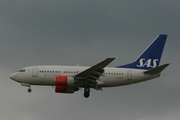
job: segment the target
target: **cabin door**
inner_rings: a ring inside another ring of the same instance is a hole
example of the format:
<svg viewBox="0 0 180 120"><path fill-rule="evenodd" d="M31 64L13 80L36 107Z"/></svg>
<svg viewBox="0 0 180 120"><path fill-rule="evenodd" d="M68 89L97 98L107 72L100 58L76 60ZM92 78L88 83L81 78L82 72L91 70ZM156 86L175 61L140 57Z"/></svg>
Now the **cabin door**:
<svg viewBox="0 0 180 120"><path fill-rule="evenodd" d="M132 70L128 70L127 78L128 80L132 80Z"/></svg>
<svg viewBox="0 0 180 120"><path fill-rule="evenodd" d="M37 77L37 73L38 71L37 67L33 67L32 70L32 75L33 77Z"/></svg>

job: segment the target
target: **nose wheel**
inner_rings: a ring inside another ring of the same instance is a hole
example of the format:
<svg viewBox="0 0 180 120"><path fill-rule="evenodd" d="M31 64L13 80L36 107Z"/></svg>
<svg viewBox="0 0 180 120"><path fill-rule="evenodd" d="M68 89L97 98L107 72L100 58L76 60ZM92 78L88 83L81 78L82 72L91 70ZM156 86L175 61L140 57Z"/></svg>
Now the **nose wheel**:
<svg viewBox="0 0 180 120"><path fill-rule="evenodd" d="M30 87L28 90L29 93L32 91Z"/></svg>
<svg viewBox="0 0 180 120"><path fill-rule="evenodd" d="M22 86L29 87L27 91L30 93L32 90L31 89L31 85L30 84L22 83L21 84Z"/></svg>

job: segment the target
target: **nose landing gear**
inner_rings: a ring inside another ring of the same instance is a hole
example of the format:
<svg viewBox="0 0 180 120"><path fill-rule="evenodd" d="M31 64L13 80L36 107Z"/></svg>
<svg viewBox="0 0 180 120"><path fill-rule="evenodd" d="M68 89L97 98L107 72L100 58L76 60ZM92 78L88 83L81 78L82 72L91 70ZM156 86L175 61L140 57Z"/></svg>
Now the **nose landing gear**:
<svg viewBox="0 0 180 120"><path fill-rule="evenodd" d="M33 90L31 90L31 85L30 84L22 83L21 84L22 86L29 87L28 91L29 93Z"/></svg>

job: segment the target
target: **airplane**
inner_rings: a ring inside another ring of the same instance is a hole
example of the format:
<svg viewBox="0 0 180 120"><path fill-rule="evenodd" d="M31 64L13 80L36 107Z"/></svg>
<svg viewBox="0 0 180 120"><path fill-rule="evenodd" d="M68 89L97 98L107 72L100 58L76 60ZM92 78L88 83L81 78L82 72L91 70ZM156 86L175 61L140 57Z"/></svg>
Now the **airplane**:
<svg viewBox="0 0 180 120"><path fill-rule="evenodd" d="M159 66L162 54L167 37L167 34L159 34L155 39L145 50L134 62L127 64L115 67L106 67L116 58L108 58L91 67L79 66L62 66L48 65L34 66L26 67L10 75L10 78L15 81L20 83L23 86L29 87L27 92L31 92L31 85L54 86L55 86L55 93L73 93L83 88L84 90L84 97L87 98L90 96L90 89L101 90L105 87L113 87L127 85L141 82L153 79L159 77L161 73L169 64L169 63Z"/></svg>

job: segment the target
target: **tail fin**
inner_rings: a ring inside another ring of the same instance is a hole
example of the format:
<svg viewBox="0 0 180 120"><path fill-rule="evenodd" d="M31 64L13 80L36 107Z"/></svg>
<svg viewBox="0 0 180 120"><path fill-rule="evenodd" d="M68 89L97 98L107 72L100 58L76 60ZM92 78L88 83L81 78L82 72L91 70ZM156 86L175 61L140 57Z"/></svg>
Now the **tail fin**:
<svg viewBox="0 0 180 120"><path fill-rule="evenodd" d="M164 47L166 41L167 35L163 34L161 34L147 47L149 48L146 48L144 52L132 63L116 67L119 68L127 68L142 69L148 70L159 66L159 65L161 58Z"/></svg>

